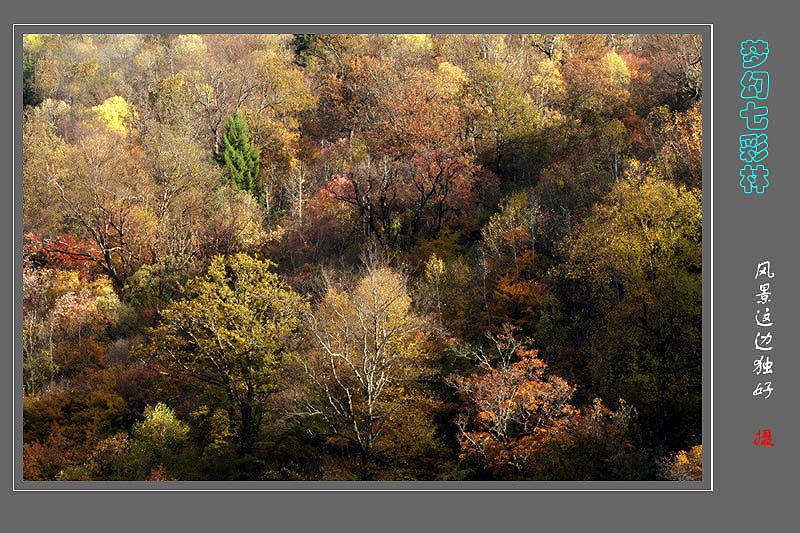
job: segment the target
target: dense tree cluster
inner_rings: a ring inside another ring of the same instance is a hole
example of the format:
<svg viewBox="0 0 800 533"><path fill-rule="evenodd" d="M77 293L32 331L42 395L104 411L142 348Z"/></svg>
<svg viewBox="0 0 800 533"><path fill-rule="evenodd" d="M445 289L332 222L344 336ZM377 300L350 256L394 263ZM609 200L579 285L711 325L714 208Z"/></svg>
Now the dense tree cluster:
<svg viewBox="0 0 800 533"><path fill-rule="evenodd" d="M702 71L699 35L420 35L303 34L299 35L25 35L23 54L24 294L23 310L24 478L33 480L318 479L379 480L698 479L702 476L701 417Z"/></svg>

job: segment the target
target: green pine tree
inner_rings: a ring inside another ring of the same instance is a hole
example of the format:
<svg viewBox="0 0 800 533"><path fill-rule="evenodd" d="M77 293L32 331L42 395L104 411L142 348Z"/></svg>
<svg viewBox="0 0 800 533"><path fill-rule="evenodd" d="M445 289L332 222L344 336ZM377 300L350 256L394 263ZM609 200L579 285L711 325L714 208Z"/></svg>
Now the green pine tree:
<svg viewBox="0 0 800 533"><path fill-rule="evenodd" d="M236 187L242 190L247 190L257 198L259 198L261 184L258 176L260 167L260 150L252 145L249 132L245 118L237 111L228 119L222 145L222 161L227 169L229 178Z"/></svg>

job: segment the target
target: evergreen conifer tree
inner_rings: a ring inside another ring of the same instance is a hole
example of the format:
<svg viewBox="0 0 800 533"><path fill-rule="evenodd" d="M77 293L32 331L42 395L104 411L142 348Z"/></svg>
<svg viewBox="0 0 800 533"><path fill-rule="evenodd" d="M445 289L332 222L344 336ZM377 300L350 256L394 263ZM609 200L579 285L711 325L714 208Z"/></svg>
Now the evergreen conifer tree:
<svg viewBox="0 0 800 533"><path fill-rule="evenodd" d="M245 118L237 111L228 119L222 144L222 160L227 170L229 178L236 187L242 190L247 190L258 199L260 192L260 181L258 176L260 167L260 150L252 145L249 132Z"/></svg>

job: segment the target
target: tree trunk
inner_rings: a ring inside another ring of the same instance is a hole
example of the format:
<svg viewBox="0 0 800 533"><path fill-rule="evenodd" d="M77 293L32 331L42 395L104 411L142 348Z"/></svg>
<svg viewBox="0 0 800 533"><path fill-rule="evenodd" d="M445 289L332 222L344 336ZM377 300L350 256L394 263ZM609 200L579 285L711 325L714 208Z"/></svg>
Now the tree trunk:
<svg viewBox="0 0 800 533"><path fill-rule="evenodd" d="M257 415L253 406L248 403L243 403L240 405L241 417L241 425L239 435L239 444L237 452L240 456L245 456L249 454L253 451L258 436L259 426Z"/></svg>

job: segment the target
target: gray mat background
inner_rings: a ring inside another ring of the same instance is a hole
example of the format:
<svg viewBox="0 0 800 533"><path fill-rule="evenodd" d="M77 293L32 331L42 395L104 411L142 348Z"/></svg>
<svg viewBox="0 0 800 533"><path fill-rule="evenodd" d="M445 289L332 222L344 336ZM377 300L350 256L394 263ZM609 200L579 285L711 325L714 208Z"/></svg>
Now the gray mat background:
<svg viewBox="0 0 800 533"><path fill-rule="evenodd" d="M568 531L591 528L656 531L715 529L733 531L790 529L789 503L798 500L793 484L797 469L797 417L790 407L799 403L792 381L797 374L797 356L789 349L797 343L797 312L792 307L798 292L797 210L792 203L799 188L795 177L790 174L797 106L788 101L798 93L796 15L775 1L727 2L723 6L680 0L650 4L639 2L561 2L536 5L501 0L446 2L412 0L386 5L368 2L251 3L238 0L179 2L144 0L117 5L99 1L59 3L47 0L2 7L7 30L3 58L3 146L9 171L6 188L7 228L2 234L6 258L2 263L4 279L5 383L0 445L0 468L7 492L1 497L3 530L45 531L54 527L87 531L195 530L212 531L239 528L307 530L438 530L554 527ZM21 480L21 405L19 352L12 343L20 328L21 159L18 123L21 115L11 97L22 86L13 50L24 32L114 32L380 32L605 33L696 32L704 34L704 341L704 438L705 480L700 483L304 483L26 483ZM773 77L770 95L770 187L763 199L746 199L739 188L738 134L745 132L738 116L740 64L737 44L744 38L768 39L772 51L765 67ZM774 272L774 394L767 402L752 398L753 270L757 261L772 259ZM772 426L776 448L756 448L751 444L756 427ZM196 24L283 24L287 26L195 26ZM100 26L45 27L40 24L104 24ZM519 24L560 24L556 27L532 27ZM38 25L12 28L12 23Z"/></svg>

